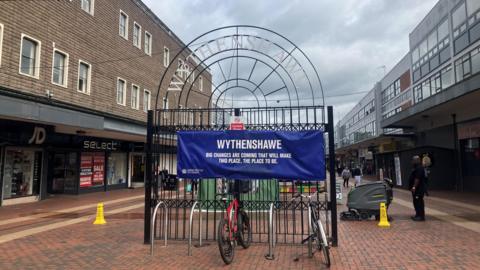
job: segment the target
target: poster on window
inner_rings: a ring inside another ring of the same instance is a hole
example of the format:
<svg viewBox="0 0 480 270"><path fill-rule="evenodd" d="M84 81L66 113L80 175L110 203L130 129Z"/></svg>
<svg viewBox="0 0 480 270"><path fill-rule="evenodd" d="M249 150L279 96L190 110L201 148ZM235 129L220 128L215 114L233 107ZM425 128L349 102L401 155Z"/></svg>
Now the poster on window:
<svg viewBox="0 0 480 270"><path fill-rule="evenodd" d="M95 153L94 157L93 158L93 185L103 185L104 181L105 158L105 156L103 152L99 153Z"/></svg>
<svg viewBox="0 0 480 270"><path fill-rule="evenodd" d="M93 153L83 153L81 154L80 175L80 187L88 187L92 186L92 177L93 173L92 169L93 165Z"/></svg>

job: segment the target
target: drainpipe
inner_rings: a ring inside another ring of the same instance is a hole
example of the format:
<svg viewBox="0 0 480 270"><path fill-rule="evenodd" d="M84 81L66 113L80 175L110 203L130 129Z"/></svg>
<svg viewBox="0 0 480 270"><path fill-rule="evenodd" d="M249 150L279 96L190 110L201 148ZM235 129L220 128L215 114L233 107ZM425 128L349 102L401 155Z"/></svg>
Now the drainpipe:
<svg viewBox="0 0 480 270"><path fill-rule="evenodd" d="M456 189L459 193L463 191L463 178L462 165L461 156L458 137L458 128L456 118L456 114L452 114L453 125L454 149L454 160L456 165L457 163L456 170Z"/></svg>

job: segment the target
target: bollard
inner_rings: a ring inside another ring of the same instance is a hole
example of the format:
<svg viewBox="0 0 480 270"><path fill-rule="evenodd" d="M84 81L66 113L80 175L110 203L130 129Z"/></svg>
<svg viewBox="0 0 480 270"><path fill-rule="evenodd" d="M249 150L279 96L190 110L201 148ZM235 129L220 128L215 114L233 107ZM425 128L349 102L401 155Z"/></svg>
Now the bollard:
<svg viewBox="0 0 480 270"><path fill-rule="evenodd" d="M104 216L104 210L103 203L98 203L97 208L96 218L93 224L96 225L101 225L106 224L106 222Z"/></svg>
<svg viewBox="0 0 480 270"><path fill-rule="evenodd" d="M379 227L383 227L386 228L390 227L390 223L388 222L387 211L385 203L381 202L383 203L380 203L380 222L378 224Z"/></svg>

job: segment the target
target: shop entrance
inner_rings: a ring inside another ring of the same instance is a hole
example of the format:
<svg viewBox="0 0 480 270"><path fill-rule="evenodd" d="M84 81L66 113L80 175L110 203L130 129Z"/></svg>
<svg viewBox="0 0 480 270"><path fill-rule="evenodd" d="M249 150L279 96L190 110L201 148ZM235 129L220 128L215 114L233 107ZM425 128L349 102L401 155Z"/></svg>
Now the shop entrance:
<svg viewBox="0 0 480 270"><path fill-rule="evenodd" d="M78 156L77 152L56 152L48 154L50 160L49 164L48 193L53 194L77 194L78 172Z"/></svg>
<svg viewBox="0 0 480 270"><path fill-rule="evenodd" d="M143 186L144 184L145 172L145 158L143 154L132 154L131 159L131 180L132 186L136 187L139 186Z"/></svg>

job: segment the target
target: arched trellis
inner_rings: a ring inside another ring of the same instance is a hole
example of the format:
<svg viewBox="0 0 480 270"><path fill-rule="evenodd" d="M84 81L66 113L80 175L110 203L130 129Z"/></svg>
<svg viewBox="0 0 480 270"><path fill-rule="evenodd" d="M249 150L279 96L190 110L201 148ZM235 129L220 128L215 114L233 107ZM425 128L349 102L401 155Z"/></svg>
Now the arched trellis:
<svg viewBox="0 0 480 270"><path fill-rule="evenodd" d="M299 52L299 56L303 57L304 65L308 65L312 71L312 76L304 76L312 92L309 97L313 105L323 105L324 101L323 90L321 81L316 69L304 52L288 39L282 35L274 31L262 27L245 25L239 25L235 26L227 26L214 29L203 34L194 39L180 50L177 53L171 60L166 72L162 76L155 103L155 108L159 108L159 103L160 97L168 96L168 93L162 94L161 87L165 88L165 81L167 77L167 74L172 74L173 69L175 68L176 62L179 58L189 53L196 53L204 47L220 38L237 37L250 37L268 42L274 46L283 50L284 52L288 50L278 42L274 41L273 38L267 38L257 35L239 33L244 29L259 31L271 34L274 38L278 38L287 45L292 46L292 49L289 51L288 56L292 55L294 62L299 63L300 59L297 57L293 57L292 52L294 51ZM183 84L181 93L178 98L177 106L182 104L180 96L184 94L184 90L187 84ZM318 82L318 86L316 90L312 84L311 77ZM194 82L189 88L186 94L189 95L192 89L192 86L197 80L198 76L194 78ZM222 32L228 30L234 30L236 33L228 35ZM300 67L303 73L305 73L305 67L300 63ZM215 33L219 33L219 37L211 37L209 36ZM207 41L201 41L202 38L207 38ZM195 48L196 44L201 44L201 45ZM200 65L195 66L196 71ZM205 59L197 58L204 62ZM317 101L318 96L320 96L320 101ZM241 50L244 48L237 48L237 50ZM287 59L286 56L283 60ZM314 90L317 94L313 93ZM224 53L226 50L222 50Z"/></svg>
<svg viewBox="0 0 480 270"><path fill-rule="evenodd" d="M174 226L162 228L169 236L178 239L185 239L185 234L181 235L181 231L185 226L185 220L181 218L181 212L191 207L194 200L201 200L203 207L216 213L221 204L217 199L200 198L185 192L188 179L183 182L185 187L168 192L168 183L175 180L176 160L175 154L176 142L176 132L183 130L228 130L231 122L239 111L247 130L274 130L295 131L318 130L327 131L329 140L330 176L330 200L318 206L323 210L332 212L331 237L335 245L337 240L336 229L336 213L334 160L333 121L332 107L328 108L328 121L325 120L325 106L322 83L315 67L305 53L291 41L274 31L262 27L243 25L221 27L207 32L194 39L177 52L161 76L155 102L155 109L148 112L148 121L145 202L145 242L150 242L150 223L152 206L160 200L164 201L172 215L180 219L165 226ZM263 209L265 203L274 203L280 209L289 213L293 210L293 219L295 224L295 210L304 210L304 205L294 205L289 201L271 197L257 202L246 200L244 205L253 209ZM225 101L227 93L246 93L254 97L248 106L235 107L227 108L219 101ZM169 98L172 91L177 91L175 97L173 106L167 109L159 109L161 97ZM199 90L200 77L208 81L207 91ZM193 68L187 70L181 65L176 65L179 59L183 59ZM187 108L198 100L204 100L206 106ZM285 242L289 233L288 227L279 229L285 236ZM206 229L205 239L216 235ZM261 236L265 231L255 232L261 237L255 241L263 242ZM227 77L224 68L228 62L230 65ZM268 102L282 99L282 104L274 104ZM295 231L292 235L305 233L301 224L301 232ZM279 183L278 178L275 183L277 190ZM213 45L218 46L217 50L212 50ZM207 223L211 215L206 215ZM216 223L215 213L212 222ZM232 42L226 46L226 40ZM308 101L301 103L301 98ZM316 190L320 189L317 181ZM265 222L258 218L257 222Z"/></svg>

